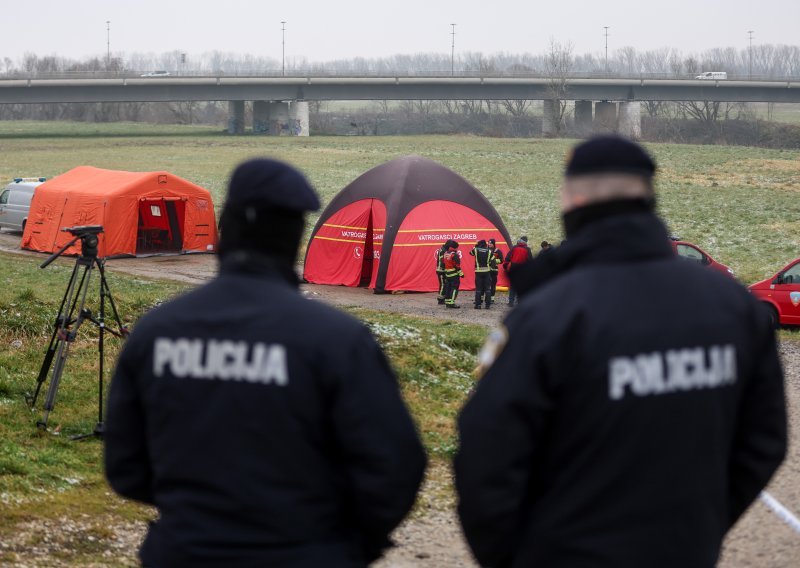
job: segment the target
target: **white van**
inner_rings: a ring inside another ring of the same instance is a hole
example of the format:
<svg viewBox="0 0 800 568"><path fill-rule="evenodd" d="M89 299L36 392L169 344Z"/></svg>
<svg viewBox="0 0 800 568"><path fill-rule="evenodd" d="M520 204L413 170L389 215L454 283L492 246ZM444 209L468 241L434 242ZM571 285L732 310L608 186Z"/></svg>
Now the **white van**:
<svg viewBox="0 0 800 568"><path fill-rule="evenodd" d="M695 77L695 79L702 80L727 80L727 72L705 72Z"/></svg>
<svg viewBox="0 0 800 568"><path fill-rule="evenodd" d="M13 182L7 185L0 194L0 229L5 228L17 231L23 231L26 224L31 201L36 188L44 182L47 178L15 178Z"/></svg>

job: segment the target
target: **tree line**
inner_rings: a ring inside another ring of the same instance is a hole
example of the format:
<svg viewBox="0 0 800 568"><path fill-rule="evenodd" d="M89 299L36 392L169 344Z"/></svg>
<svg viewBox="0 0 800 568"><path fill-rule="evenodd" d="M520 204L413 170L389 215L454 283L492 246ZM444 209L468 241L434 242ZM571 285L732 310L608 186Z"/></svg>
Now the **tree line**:
<svg viewBox="0 0 800 568"><path fill-rule="evenodd" d="M746 76L771 79L800 77L800 46L757 44L752 49L716 48L700 53L685 54L670 48L642 51L627 46L611 53L606 64L605 54L574 54L572 44L551 40L545 52L536 55L461 53L454 60L454 74L496 74L547 77L547 92L554 109L553 124L556 136L579 136L585 134L576 128L568 88L568 77L583 74L691 77L703 71L726 71L730 77ZM378 101L344 112L331 103L311 102L311 134L354 135L378 135L430 133L469 133L478 135L535 137L542 135L542 103L535 100L424 100L420 101ZM760 145L775 147L800 147L798 127L774 124L771 120L774 105L766 105L766 121L757 115L754 104L701 101L666 102L644 101L643 107L643 137L649 140ZM162 54L138 54L77 60L56 56L40 56L30 53L15 62L5 57L0 74L6 77L70 74L135 74L160 69L180 74L277 74L281 62L269 57L209 52L197 56L175 51ZM227 102L185 102L163 103L67 103L0 105L0 120L36 119L99 122L122 121L225 125L228 115ZM356 58L315 63L294 59L287 60L287 74L441 74L450 67L450 55L430 53L374 58ZM602 129L613 130L615 125L601 125Z"/></svg>
<svg viewBox="0 0 800 568"><path fill-rule="evenodd" d="M399 54L385 57L367 58L361 57L315 62L303 57L290 56L285 60L287 74L365 74L369 75L416 74L450 74L452 68L455 75L472 74L542 75L547 71L553 43L569 49L569 73L604 75L690 77L705 71L724 71L733 76L770 79L800 78L800 46L768 43L738 49L733 47L714 48L699 52L687 52L667 47L643 51L627 46L605 53L574 54L571 44L551 41L549 47L539 54L462 52L455 55L436 53ZM143 73L155 70L165 70L171 73L212 75L225 74L282 74L281 59L267 55L242 54L213 51L195 54L174 50L159 54L149 53L113 54L109 57L92 57L81 60L54 55L25 54L16 61L4 56L0 73L6 77L77 73Z"/></svg>

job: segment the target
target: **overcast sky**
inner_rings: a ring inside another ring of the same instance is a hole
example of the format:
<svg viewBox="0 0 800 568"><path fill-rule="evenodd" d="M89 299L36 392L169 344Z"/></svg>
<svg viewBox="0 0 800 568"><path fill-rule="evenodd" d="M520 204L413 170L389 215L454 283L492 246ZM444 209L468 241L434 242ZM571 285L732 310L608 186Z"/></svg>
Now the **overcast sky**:
<svg viewBox="0 0 800 568"><path fill-rule="evenodd" d="M0 56L17 60L26 52L75 58L106 55L106 20L110 20L111 55L123 57L133 52L158 53L176 50L190 54L216 50L281 58L281 19L286 21L286 57L320 61L361 56L368 58L403 53L434 52L450 54L452 23L456 23L455 50L459 51L542 53L551 39L573 43L575 53L603 53L605 40L603 26L609 26L609 52L629 44L639 50L673 46L684 52L697 52L714 47L748 47L748 30L754 30L753 43L800 44L800 0L665 0L661 3L644 0L553 0L538 2L527 0L405 0L390 2L379 0L210 1L206 0L78 0L0 0L3 28L0 38Z"/></svg>

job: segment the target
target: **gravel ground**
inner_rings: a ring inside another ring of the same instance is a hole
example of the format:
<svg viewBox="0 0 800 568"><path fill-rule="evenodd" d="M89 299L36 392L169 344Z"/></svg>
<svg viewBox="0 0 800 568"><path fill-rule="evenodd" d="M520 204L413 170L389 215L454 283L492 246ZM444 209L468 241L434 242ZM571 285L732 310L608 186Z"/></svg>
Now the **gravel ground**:
<svg viewBox="0 0 800 568"><path fill-rule="evenodd" d="M1 565L33 567L72 566L70 550L76 548L84 552L96 552L100 559L90 566L134 565L137 548L145 529L144 523L121 523L111 519L74 518L21 523L16 529L14 538L0 543L0 557L16 559ZM455 513L449 472L440 470L426 483L417 511L398 528L393 537L397 545L381 560L374 565L378 568L445 567L476 566L463 539ZM795 568L800 565L800 537L762 503L757 501L728 535L719 566L723 568ZM503 305L504 295L492 311L473 310L466 294L461 301L466 309L448 310L436 305L434 294L373 295L369 290L339 287L304 285L302 290L310 297L340 306L352 306L474 323L492 326L509 310ZM786 342L780 347L785 369L791 433L790 453L767 490L795 515L800 514L800 376L800 342ZM216 273L216 258L210 254L189 256L110 260L107 265L112 288L115 272L201 284ZM45 258L39 253L22 252L18 248L19 234L0 232L0 250Z"/></svg>

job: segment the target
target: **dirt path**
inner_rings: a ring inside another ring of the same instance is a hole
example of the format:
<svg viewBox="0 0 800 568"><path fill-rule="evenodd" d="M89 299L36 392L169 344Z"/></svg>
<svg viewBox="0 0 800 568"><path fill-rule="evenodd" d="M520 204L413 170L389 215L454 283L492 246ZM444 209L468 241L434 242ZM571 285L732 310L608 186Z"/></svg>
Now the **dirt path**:
<svg viewBox="0 0 800 568"><path fill-rule="evenodd" d="M441 490L427 483L421 501L427 504L392 535L398 546L376 564L376 568L447 567L476 567L463 539L452 502L441 502ZM800 558L800 534L795 533L761 502L756 502L728 535L719 566L723 568L795 568ZM339 306L355 306L425 317L442 318L493 326L508 312L504 295L498 297L499 303L490 311L472 309L469 297L462 297L463 310L449 310L437 305L434 294L375 295L368 290L326 286L304 285L303 290L308 296ZM767 490L796 514L800 513L800 376L800 344L787 342L780 347L785 370L792 443L786 461ZM119 273L199 284L213 277L218 269L214 255L180 256L109 260L107 265L110 274ZM144 523L114 524L109 527L115 535L109 548L117 559L104 566L132 561L145 529ZM15 550L22 566L73 566L68 560L61 564L53 558L53 551L46 546L32 548L21 542L0 543L0 550ZM20 234L0 231L0 250L44 259L45 255L18 250ZM20 535L47 535L51 532L46 523L36 526L20 526ZM448 472L438 472L439 483L451 484ZM77 532L85 530L80 520L71 520ZM59 551L63 554L65 543L58 543Z"/></svg>
<svg viewBox="0 0 800 568"><path fill-rule="evenodd" d="M497 293L497 303L489 310L474 310L472 301L473 293L465 292L458 300L463 309L453 310L437 304L435 293L382 294L378 296L368 289L308 284L302 284L302 291L311 298L318 299L337 306L355 306L375 310L407 314L422 317L440 318L489 326L497 324L508 311L506 293ZM195 284L201 284L216 276L218 265L216 255L208 254L181 255L112 259L105 261L112 287L114 273L124 273L149 278L170 280ZM42 260L47 259L47 254L21 250L19 246L21 233L0 231L0 251L32 256ZM67 256L62 262L72 262ZM302 266L298 264L298 272L302 272Z"/></svg>

